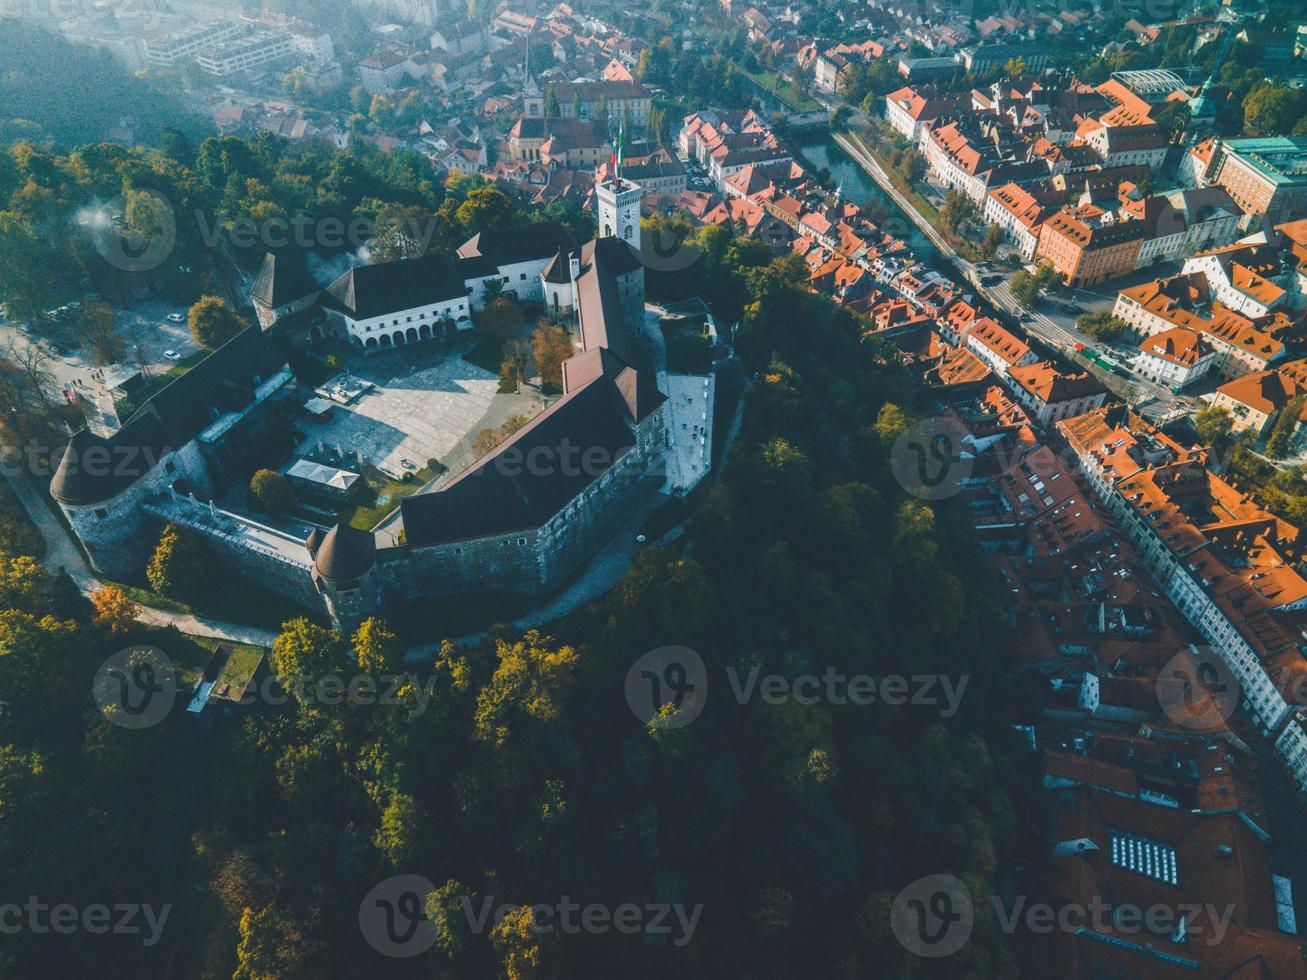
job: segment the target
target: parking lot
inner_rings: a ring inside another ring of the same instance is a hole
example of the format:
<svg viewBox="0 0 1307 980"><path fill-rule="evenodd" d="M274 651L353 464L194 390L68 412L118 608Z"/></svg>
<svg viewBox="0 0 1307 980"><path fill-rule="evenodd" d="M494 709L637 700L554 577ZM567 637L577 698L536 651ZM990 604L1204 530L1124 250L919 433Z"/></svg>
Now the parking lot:
<svg viewBox="0 0 1307 980"><path fill-rule="evenodd" d="M119 421L113 411L113 396L103 383L103 369L89 349L79 341L70 322L31 324L26 331L17 323L0 320L0 352L11 349L22 353L36 346L47 358L45 366L53 381L51 396L59 399L69 385L87 405L88 427L102 434L108 434L118 427ZM137 370L152 378L169 371L180 360L200 349L191 336L184 318L185 309L149 300L127 309L116 309L115 329L126 345L120 367ZM170 322L167 318L170 313L183 317L182 323ZM165 356L169 350L176 356Z"/></svg>

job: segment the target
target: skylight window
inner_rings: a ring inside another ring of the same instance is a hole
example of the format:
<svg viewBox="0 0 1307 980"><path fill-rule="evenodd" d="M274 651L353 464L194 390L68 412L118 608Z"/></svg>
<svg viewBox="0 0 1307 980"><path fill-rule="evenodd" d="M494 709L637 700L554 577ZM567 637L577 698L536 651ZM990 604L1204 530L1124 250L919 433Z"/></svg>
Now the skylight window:
<svg viewBox="0 0 1307 980"><path fill-rule="evenodd" d="M1112 864L1156 880L1173 885L1178 883L1175 849L1171 845L1117 830L1110 830L1110 859Z"/></svg>

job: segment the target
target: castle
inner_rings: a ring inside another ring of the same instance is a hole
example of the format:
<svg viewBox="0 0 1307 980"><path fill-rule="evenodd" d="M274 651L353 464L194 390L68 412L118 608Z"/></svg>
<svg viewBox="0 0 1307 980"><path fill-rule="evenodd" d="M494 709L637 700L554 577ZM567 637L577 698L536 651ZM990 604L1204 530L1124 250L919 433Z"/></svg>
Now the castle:
<svg viewBox="0 0 1307 980"><path fill-rule="evenodd" d="M544 223L476 235L451 258L431 256L354 268L320 291L295 262L269 255L251 293L259 321L159 392L108 439L81 431L70 440L49 488L97 569L114 576L136 574L145 566L164 522L187 526L204 538L217 558L281 594L347 625L395 603L476 591L547 593L560 585L666 484L666 460L678 437L668 423L668 399L652 370L639 366L638 338L645 329L644 270L639 251L639 187L614 176L596 188L600 237L578 246L558 224ZM581 350L563 364L563 395L498 446L442 486L405 498L386 521L386 531L316 526L303 538L217 506L214 500L237 483L268 435L283 422L297 382L268 329L299 319L308 324L309 341L331 333L365 354L469 328L494 279L503 293L576 315Z"/></svg>

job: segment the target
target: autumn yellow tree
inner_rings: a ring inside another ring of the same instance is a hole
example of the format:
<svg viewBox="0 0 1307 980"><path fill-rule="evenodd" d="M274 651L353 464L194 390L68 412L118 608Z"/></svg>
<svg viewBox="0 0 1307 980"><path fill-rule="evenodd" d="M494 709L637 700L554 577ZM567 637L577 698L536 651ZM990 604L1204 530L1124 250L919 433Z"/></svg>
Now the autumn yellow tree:
<svg viewBox="0 0 1307 980"><path fill-rule="evenodd" d="M114 635L127 633L133 626L139 611L139 606L127 596L125 592L116 586L107 586L92 593L91 600L94 607L93 621L94 625Z"/></svg>
<svg viewBox="0 0 1307 980"><path fill-rule="evenodd" d="M362 622L352 637L353 644L358 660L359 667L365 671L377 673L399 671L403 665L403 651L398 637L388 627L385 621L372 617Z"/></svg>
<svg viewBox="0 0 1307 980"><path fill-rule="evenodd" d="M546 980L558 976L558 964L551 945L545 945L550 935L536 925L533 909L528 905L509 910L492 929L490 935L491 943L502 958L503 975L510 980Z"/></svg>
<svg viewBox="0 0 1307 980"><path fill-rule="evenodd" d="M156 592L173 597L184 597L193 595L206 582L207 574L202 543L193 533L173 524L168 524L164 529L146 570L147 577Z"/></svg>
<svg viewBox="0 0 1307 980"><path fill-rule="evenodd" d="M201 297L189 310L188 319L189 328L196 342L208 348L217 348L246 328L246 323L234 312L221 297L209 295Z"/></svg>
<svg viewBox="0 0 1307 980"><path fill-rule="evenodd" d="M543 320L533 333L533 352L536 365L544 382L562 388L562 363L576 353L568 332Z"/></svg>

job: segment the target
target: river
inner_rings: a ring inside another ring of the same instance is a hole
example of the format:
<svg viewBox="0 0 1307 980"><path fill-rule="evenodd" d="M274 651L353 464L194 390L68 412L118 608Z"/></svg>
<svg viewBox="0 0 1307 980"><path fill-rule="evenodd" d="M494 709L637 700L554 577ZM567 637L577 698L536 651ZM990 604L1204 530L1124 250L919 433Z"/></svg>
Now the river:
<svg viewBox="0 0 1307 980"><path fill-rule="evenodd" d="M844 198L853 203L900 219L893 231L907 242L918 258L929 264L939 264L938 250L911 220L907 218L899 207L861 167L831 137L826 136L821 141L798 145L796 151L814 168L824 168L830 172L832 181L841 188Z"/></svg>

